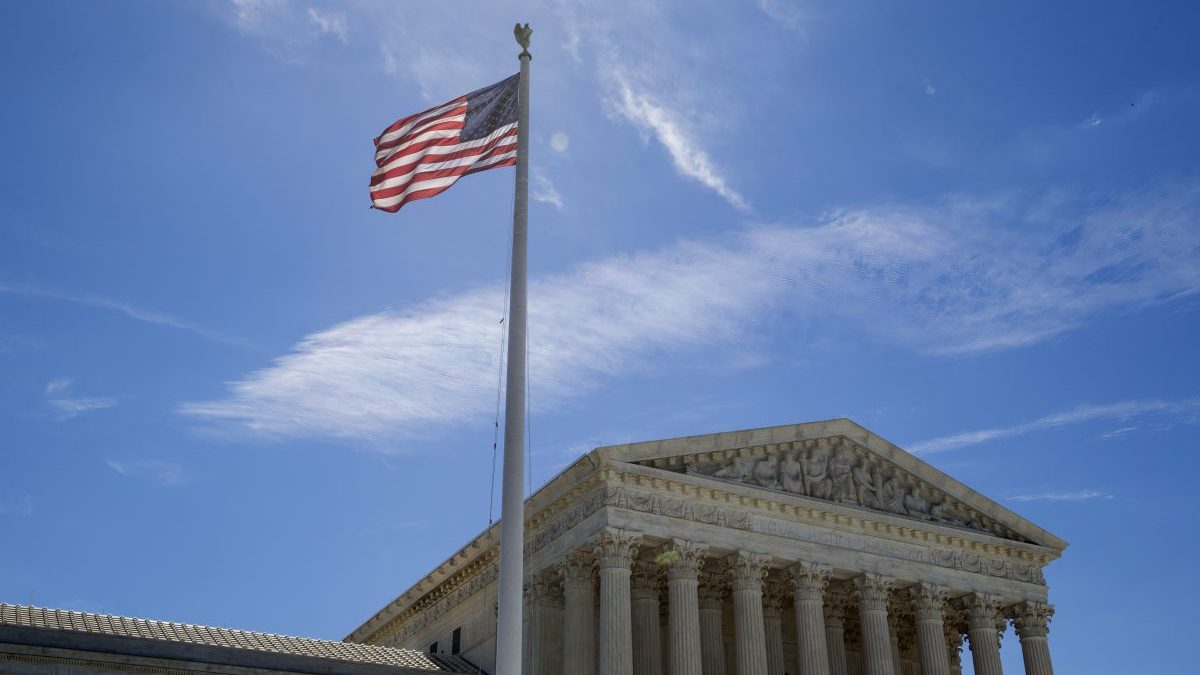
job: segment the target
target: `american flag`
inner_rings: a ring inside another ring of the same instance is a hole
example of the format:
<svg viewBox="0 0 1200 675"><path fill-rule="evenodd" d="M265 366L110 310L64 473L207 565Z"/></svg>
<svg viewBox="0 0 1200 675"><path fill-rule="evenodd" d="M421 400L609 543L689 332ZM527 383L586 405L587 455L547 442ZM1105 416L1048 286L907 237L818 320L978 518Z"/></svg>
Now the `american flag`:
<svg viewBox="0 0 1200 675"><path fill-rule="evenodd" d="M373 208L394 213L410 201L431 197L445 191L463 175L498 167L515 165L517 160L517 126L519 73L499 82L425 111L400 119L391 125L375 140L377 169L371 176L370 192Z"/></svg>

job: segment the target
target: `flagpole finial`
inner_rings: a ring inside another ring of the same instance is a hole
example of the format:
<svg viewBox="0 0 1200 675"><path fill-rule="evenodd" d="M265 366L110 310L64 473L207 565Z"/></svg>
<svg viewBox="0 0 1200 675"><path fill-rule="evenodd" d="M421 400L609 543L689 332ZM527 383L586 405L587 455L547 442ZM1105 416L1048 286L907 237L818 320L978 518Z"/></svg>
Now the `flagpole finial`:
<svg viewBox="0 0 1200 675"><path fill-rule="evenodd" d="M529 55L529 50L530 39L533 31L530 27L529 23L522 24L518 22L514 28L514 36L517 42L522 48L521 56Z"/></svg>

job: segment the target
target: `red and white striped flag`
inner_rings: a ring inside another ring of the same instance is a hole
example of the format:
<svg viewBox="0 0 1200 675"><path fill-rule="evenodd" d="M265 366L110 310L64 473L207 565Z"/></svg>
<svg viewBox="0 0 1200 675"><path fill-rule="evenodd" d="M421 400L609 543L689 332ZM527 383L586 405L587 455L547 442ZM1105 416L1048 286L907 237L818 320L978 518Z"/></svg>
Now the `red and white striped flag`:
<svg viewBox="0 0 1200 675"><path fill-rule="evenodd" d="M497 167L516 165L519 73L497 83L417 114L396 121L375 140L377 169L371 176L370 192L373 208L394 213L408 202L434 196L447 189L463 175Z"/></svg>

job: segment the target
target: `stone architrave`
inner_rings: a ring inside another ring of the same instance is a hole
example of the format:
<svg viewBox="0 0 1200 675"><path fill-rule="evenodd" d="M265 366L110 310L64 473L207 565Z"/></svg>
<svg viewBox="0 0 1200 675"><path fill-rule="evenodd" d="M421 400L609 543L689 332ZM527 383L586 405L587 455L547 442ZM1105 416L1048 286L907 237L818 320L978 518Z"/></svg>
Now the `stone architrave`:
<svg viewBox="0 0 1200 675"><path fill-rule="evenodd" d="M920 658L922 675L950 675L950 665L943 618L943 611L947 596L947 588L924 583L920 583L910 588L909 592L913 604L916 634Z"/></svg>
<svg viewBox="0 0 1200 675"><path fill-rule="evenodd" d="M824 611L826 644L829 661L830 675L848 675L848 666L845 639L846 627L845 623L849 606L849 598L846 591L841 588L827 588L825 595Z"/></svg>
<svg viewBox="0 0 1200 675"><path fill-rule="evenodd" d="M642 535L615 528L605 528L596 539L595 548L599 568L600 586L599 654L598 663L599 675L633 675L633 657L630 580L632 564Z"/></svg>
<svg viewBox="0 0 1200 675"><path fill-rule="evenodd" d="M864 675L900 675L894 673L888 621L888 596L894 586L894 580L880 575L867 573L855 578L855 590L859 606L862 641L863 669Z"/></svg>
<svg viewBox="0 0 1200 675"><path fill-rule="evenodd" d="M564 594L563 657L563 672L593 675L595 671L595 638L594 590L595 560L591 548L580 548L568 554L562 566Z"/></svg>
<svg viewBox="0 0 1200 675"><path fill-rule="evenodd" d="M651 561L639 561L634 564L631 585L631 601L633 656L633 675L662 675L662 650L660 642L661 632L659 621L659 580L661 569L657 564Z"/></svg>
<svg viewBox="0 0 1200 675"><path fill-rule="evenodd" d="M976 675L1002 675L999 636L997 629L997 620L1001 599L997 596L980 593L971 593L964 598L964 607L967 613L967 634Z"/></svg>
<svg viewBox="0 0 1200 675"><path fill-rule="evenodd" d="M763 610L766 645L768 675L785 675L786 669L786 663L784 651L782 617L785 600L785 590L780 584L773 582L766 582L763 588Z"/></svg>
<svg viewBox="0 0 1200 675"><path fill-rule="evenodd" d="M1049 623L1054 611L1053 606L1046 603L1036 602L1026 602L1016 606L1013 621L1014 627L1020 639L1026 675L1054 675L1048 644Z"/></svg>
<svg viewBox="0 0 1200 675"><path fill-rule="evenodd" d="M831 569L827 566L802 561L792 565L788 570L793 582L795 615L797 631L800 675L830 675L830 666L825 632L824 593L829 581Z"/></svg>
<svg viewBox="0 0 1200 675"><path fill-rule="evenodd" d="M738 675L768 675L765 630L762 599L762 584L771 560L771 556L739 550L728 558L731 594L733 600L735 625L735 646Z"/></svg>
<svg viewBox="0 0 1200 675"><path fill-rule="evenodd" d="M674 538L660 553L656 561L666 567L668 592L669 655L668 662L671 675L702 675L701 623L698 591L700 570L703 565L706 546Z"/></svg>
<svg viewBox="0 0 1200 675"><path fill-rule="evenodd" d="M724 644L723 611L726 582L725 574L716 569L707 569L700 574L699 595L699 613L701 640L702 675L725 675L727 670Z"/></svg>

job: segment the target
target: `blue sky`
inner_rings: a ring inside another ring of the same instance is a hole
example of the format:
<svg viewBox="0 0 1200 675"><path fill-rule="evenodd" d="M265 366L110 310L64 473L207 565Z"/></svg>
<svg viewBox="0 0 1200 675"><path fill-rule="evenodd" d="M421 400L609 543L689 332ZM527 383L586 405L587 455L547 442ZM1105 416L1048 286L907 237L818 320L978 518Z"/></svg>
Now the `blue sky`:
<svg viewBox="0 0 1200 675"><path fill-rule="evenodd" d="M510 27L518 18L534 25L531 244L531 473L534 486L595 445L848 416L1072 543L1047 574L1058 612L1050 638L1059 673L1189 672L1187 644L1162 639L1190 621L1195 602L1197 441L1200 437L1200 161L1197 11L1186 3L710 2L417 3L258 1L7 3L0 11L3 164L0 212L0 527L8 553L0 561L0 600L339 639L487 524L492 434L512 180L508 168L467 177L443 195L388 215L367 209L373 137L394 119L505 77L517 68ZM1007 669L1020 673L1017 640L1003 641Z"/></svg>

